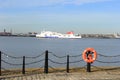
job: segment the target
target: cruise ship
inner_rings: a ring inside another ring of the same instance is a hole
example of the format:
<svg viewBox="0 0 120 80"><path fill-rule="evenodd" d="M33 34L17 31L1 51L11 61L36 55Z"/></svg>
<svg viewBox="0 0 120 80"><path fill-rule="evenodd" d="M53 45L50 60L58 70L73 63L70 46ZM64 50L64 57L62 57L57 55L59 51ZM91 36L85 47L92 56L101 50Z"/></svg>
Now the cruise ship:
<svg viewBox="0 0 120 80"><path fill-rule="evenodd" d="M114 36L116 39L120 39L120 35L117 33L118 34L114 34Z"/></svg>
<svg viewBox="0 0 120 80"><path fill-rule="evenodd" d="M43 38L67 38L78 39L82 37L79 35L74 35L74 32L71 31L66 33L67 34L57 33L59 32L46 31L42 31L41 33L36 35L36 37Z"/></svg>

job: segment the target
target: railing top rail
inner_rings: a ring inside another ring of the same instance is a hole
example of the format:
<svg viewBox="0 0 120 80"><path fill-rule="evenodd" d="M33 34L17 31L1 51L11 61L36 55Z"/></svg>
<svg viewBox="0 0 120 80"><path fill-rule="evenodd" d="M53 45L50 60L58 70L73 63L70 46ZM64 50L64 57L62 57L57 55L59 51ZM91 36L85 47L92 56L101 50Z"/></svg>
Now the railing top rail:
<svg viewBox="0 0 120 80"><path fill-rule="evenodd" d="M108 55L98 54L99 56L106 57L120 57L120 55L114 55L112 56Z"/></svg>
<svg viewBox="0 0 120 80"><path fill-rule="evenodd" d="M20 57L9 55L3 52L1 52L3 56L4 54L7 58L8 57L15 59L22 59L23 57L22 56ZM32 57L25 56L25 58L33 59L38 58L45 54L46 53L40 53L42 54Z"/></svg>

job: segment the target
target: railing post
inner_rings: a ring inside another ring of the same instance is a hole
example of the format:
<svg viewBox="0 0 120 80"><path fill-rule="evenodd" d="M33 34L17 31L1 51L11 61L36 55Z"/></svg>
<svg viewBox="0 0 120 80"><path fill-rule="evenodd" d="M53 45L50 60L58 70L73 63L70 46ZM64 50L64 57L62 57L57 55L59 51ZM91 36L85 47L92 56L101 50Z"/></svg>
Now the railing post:
<svg viewBox="0 0 120 80"><path fill-rule="evenodd" d="M47 75L48 71L48 50L46 50L45 53L45 62L44 69L44 73L46 73Z"/></svg>
<svg viewBox="0 0 120 80"><path fill-rule="evenodd" d="M23 65L22 70L22 74L25 74L25 56L23 56Z"/></svg>
<svg viewBox="0 0 120 80"><path fill-rule="evenodd" d="M1 58L2 58L1 54L2 54L0 50L0 77L2 75L1 70Z"/></svg>
<svg viewBox="0 0 120 80"><path fill-rule="evenodd" d="M67 67L66 70L67 68L67 73L69 73L69 55L67 55Z"/></svg>
<svg viewBox="0 0 120 80"><path fill-rule="evenodd" d="M87 72L91 72L91 63L87 63ZM89 56L90 52L87 52L87 58Z"/></svg>
<svg viewBox="0 0 120 80"><path fill-rule="evenodd" d="M87 72L91 72L91 63L87 63Z"/></svg>

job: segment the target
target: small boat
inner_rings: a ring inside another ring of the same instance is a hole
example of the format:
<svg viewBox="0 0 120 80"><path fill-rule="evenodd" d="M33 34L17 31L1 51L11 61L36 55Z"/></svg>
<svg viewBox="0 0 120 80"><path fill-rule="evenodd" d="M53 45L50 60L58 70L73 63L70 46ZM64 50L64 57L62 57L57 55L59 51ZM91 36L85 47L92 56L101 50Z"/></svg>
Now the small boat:
<svg viewBox="0 0 120 80"><path fill-rule="evenodd" d="M48 31L42 31L41 33L36 35L36 37L43 38L67 38L78 39L82 37L79 35L74 35L74 33L72 31L68 32L65 34L60 33L56 32Z"/></svg>

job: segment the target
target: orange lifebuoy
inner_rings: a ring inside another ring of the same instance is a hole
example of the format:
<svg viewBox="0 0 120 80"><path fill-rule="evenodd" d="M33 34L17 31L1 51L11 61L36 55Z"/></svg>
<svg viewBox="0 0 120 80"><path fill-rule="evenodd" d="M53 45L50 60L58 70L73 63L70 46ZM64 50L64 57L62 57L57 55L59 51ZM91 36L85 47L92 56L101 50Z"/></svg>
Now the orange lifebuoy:
<svg viewBox="0 0 120 80"><path fill-rule="evenodd" d="M86 48L83 53L82 56L83 60L88 63L92 63L96 60L97 56L97 53L94 48Z"/></svg>

